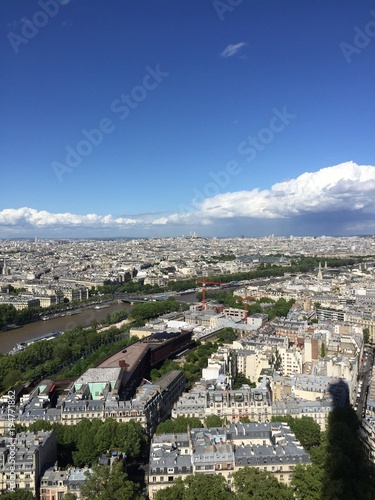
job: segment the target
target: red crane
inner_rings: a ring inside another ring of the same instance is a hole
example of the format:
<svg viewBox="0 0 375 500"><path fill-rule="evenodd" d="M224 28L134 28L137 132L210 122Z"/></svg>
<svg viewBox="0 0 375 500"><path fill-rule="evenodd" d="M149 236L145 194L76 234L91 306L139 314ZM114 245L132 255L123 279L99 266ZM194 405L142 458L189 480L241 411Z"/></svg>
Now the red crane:
<svg viewBox="0 0 375 500"><path fill-rule="evenodd" d="M201 302L202 306L202 310L205 310L206 308L206 285L216 284L220 285L224 284L220 282L207 281L206 282L205 277L203 277L202 280L196 280L196 284L202 284L202 298Z"/></svg>
<svg viewBox="0 0 375 500"><path fill-rule="evenodd" d="M255 297L248 297L247 294L247 289L245 288L245 298L237 297L237 301L240 301L244 303L244 309L245 313L244 318L244 324L247 324L248 314L248 301L251 300L255 300Z"/></svg>

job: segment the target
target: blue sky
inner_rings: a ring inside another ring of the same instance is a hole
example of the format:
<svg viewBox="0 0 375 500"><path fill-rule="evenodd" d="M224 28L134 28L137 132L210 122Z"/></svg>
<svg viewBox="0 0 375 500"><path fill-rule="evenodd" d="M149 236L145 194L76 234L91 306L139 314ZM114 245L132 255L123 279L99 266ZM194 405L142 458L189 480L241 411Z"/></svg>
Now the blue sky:
<svg viewBox="0 0 375 500"><path fill-rule="evenodd" d="M2 178L0 205L0 237L25 236L172 236L196 231L199 235L222 236L277 234L365 234L374 233L375 191L375 97L375 7L371 1L231 0L129 1L70 0L6 1L0 3L2 76L0 86L2 109L0 121Z"/></svg>

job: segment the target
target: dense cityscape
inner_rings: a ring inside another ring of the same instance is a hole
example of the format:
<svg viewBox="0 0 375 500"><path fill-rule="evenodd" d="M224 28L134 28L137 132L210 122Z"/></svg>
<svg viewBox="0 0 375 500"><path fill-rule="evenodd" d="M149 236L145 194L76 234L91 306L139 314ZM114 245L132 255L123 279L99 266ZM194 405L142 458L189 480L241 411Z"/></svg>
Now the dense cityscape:
<svg viewBox="0 0 375 500"><path fill-rule="evenodd" d="M293 0L152 0L4 0L0 2L2 75L0 80L1 108L0 286L0 499L10 500L375 500L375 174L374 151L375 12L373 0L300 2Z"/></svg>
<svg viewBox="0 0 375 500"><path fill-rule="evenodd" d="M114 498L135 498L164 499L169 487L175 496L181 486L220 488L224 499L247 493L252 472L273 478L264 494L270 498L328 498L324 480L316 478L314 495L309 491L309 477L317 471L316 452L332 431L335 411L350 411L350 418L358 420L358 444L363 454L363 471L375 461L375 386L372 345L375 339L375 237L323 237L206 238L192 234L187 237L142 239L74 240L31 239L3 240L0 245L1 336L23 331L24 324L40 325L65 315L77 318L73 328L22 341L0 357L1 389L0 432L2 436L1 492L12 496L23 492L44 500L96 498L90 489L108 469L105 491ZM117 303L122 309L83 328L76 313L84 308L100 310ZM115 470L123 475L118 496L108 493ZM217 485L193 485L199 475L220 481ZM91 445L80 441L92 434ZM318 474L328 474L326 464ZM254 469L242 477L240 471Z"/></svg>

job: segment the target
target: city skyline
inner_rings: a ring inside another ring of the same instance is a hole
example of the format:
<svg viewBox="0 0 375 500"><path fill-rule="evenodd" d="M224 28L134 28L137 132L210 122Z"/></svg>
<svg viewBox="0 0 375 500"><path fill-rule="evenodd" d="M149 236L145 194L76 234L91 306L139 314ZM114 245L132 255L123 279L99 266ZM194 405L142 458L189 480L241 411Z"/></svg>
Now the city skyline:
<svg viewBox="0 0 375 500"><path fill-rule="evenodd" d="M118 2L109 6L99 2L60 0L41 0L35 3L23 2L1 4L2 38L0 48L5 70L0 87L3 98L2 131L3 186L0 207L0 238L33 237L162 237L194 233L200 236L331 235L375 234L374 102L370 99L375 73L372 62L375 50L375 11L371 2L314 2L314 6L291 1L244 2L224 0L205 3L194 1L176 3Z"/></svg>

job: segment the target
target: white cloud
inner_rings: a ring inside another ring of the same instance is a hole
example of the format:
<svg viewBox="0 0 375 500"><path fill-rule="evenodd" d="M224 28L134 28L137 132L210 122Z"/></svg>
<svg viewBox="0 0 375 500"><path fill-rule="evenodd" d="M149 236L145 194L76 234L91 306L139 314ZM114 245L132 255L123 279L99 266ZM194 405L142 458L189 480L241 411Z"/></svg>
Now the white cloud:
<svg viewBox="0 0 375 500"><path fill-rule="evenodd" d="M306 172L295 178L277 183L265 190L254 189L220 194L202 201L192 203L192 208L184 213L151 213L129 216L100 215L93 213L82 215L70 213L52 213L44 210L40 211L30 208L5 209L0 212L0 228L13 234L17 230L47 230L64 231L75 228L89 231L133 228L132 231L154 228L164 228L165 233L168 228L215 225L220 228L225 221L232 222L245 218L262 221L289 221L298 225L304 216L317 221L334 220L338 229L342 229L342 235L346 231L364 233L375 227L375 166L359 165L353 162L347 162L334 166L323 168L315 172Z"/></svg>
<svg viewBox="0 0 375 500"><path fill-rule="evenodd" d="M242 42L240 42L236 44L230 44L224 49L220 55L225 58L231 57L235 55L240 49L246 45L246 43Z"/></svg>
<svg viewBox="0 0 375 500"><path fill-rule="evenodd" d="M254 190L220 194L202 201L199 208L200 212L212 218L242 217L263 218L282 218L315 213L361 210L375 215L375 166L360 166L353 162L347 162L334 166L324 168L316 172L307 172L293 179L274 184L269 190Z"/></svg>
<svg viewBox="0 0 375 500"><path fill-rule="evenodd" d="M5 209L0 212L0 225L7 226L34 227L38 228L53 227L81 226L86 227L111 227L131 225L144 221L122 217L114 219L112 215L101 215L93 214L81 215L73 214L68 212L64 213L51 213L47 211L39 211L35 209L26 207L15 209Z"/></svg>

